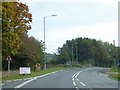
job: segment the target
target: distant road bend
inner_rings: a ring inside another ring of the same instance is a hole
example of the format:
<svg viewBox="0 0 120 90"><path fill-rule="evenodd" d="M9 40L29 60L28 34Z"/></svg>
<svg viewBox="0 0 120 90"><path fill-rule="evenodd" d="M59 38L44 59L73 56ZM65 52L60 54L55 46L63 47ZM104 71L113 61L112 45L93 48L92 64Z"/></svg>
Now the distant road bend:
<svg viewBox="0 0 120 90"><path fill-rule="evenodd" d="M2 85L3 90L5 89L3 88L34 88L32 89L37 88L67 88L65 89L70 88L74 88L74 90L83 90L83 88L88 90L95 90L95 88L97 88L101 90L102 89L107 90L105 89L112 90L119 90L118 87L118 81L108 78L108 76L104 74L101 73L102 70L104 70L104 68L97 67L93 67L91 68L71 68L61 71L46 75L33 78L24 80L16 80L11 82L7 82Z"/></svg>

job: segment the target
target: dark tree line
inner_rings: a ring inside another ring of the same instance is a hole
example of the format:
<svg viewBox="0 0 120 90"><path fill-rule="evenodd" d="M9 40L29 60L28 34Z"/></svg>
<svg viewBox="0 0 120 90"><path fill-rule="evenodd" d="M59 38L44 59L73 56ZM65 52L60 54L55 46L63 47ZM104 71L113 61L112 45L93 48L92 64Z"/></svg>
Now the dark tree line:
<svg viewBox="0 0 120 90"><path fill-rule="evenodd" d="M120 57L118 54L118 49L120 49L119 47L115 47L114 49L114 45L111 44L107 42L104 42L100 40L91 39L87 38L78 38L71 40L67 40L65 44L60 48L58 48L58 54L56 55L57 59L56 58L56 63L64 64L70 61L79 62L77 63L86 64L90 64L96 66L101 66L110 67L114 65L114 56L118 56ZM118 58L116 58L116 63L118 60Z"/></svg>

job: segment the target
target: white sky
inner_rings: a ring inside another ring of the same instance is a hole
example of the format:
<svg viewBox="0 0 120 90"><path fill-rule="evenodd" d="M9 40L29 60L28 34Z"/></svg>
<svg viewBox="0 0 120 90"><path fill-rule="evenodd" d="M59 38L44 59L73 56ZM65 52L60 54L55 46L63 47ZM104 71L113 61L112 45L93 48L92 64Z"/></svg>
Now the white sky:
<svg viewBox="0 0 120 90"><path fill-rule="evenodd" d="M56 17L47 17L46 20L46 52L48 53L52 53L57 52L57 48L60 47L68 40L74 39L79 37L83 37L93 38L98 40L107 41L111 43L113 43L113 40L116 40L116 45L118 45L118 1L120 0L73 0L75 1L72 0L68 2L68 0L29 0L29 2L26 0L26 1L21 0L21 1L26 3L29 7L30 9L30 13L32 13L33 17L33 21L31 25L32 27L28 34L33 36L37 39L39 40L43 40L43 17L46 16L54 14L58 14L57 15Z"/></svg>

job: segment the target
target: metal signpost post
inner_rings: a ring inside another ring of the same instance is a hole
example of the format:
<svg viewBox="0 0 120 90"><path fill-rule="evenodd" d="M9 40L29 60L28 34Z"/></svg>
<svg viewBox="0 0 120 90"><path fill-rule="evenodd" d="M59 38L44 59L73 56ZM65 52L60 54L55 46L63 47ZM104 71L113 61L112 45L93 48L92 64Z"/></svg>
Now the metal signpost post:
<svg viewBox="0 0 120 90"><path fill-rule="evenodd" d="M10 61L13 59L9 56L11 55L8 55L6 60L8 61L8 76L10 76Z"/></svg>

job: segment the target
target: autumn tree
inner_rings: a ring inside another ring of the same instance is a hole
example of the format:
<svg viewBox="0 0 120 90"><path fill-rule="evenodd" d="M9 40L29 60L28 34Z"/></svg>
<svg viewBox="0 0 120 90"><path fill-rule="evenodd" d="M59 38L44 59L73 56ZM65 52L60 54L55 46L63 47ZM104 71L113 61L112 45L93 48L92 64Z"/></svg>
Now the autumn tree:
<svg viewBox="0 0 120 90"><path fill-rule="evenodd" d="M22 3L16 2L3 2L2 5L2 47L3 45L2 50L3 57L4 56L11 54L14 55L18 52L16 51L20 48L22 41L21 43L20 35L24 33L28 33L26 32L31 29L30 22L32 22L32 14L29 13L29 9L27 5Z"/></svg>

